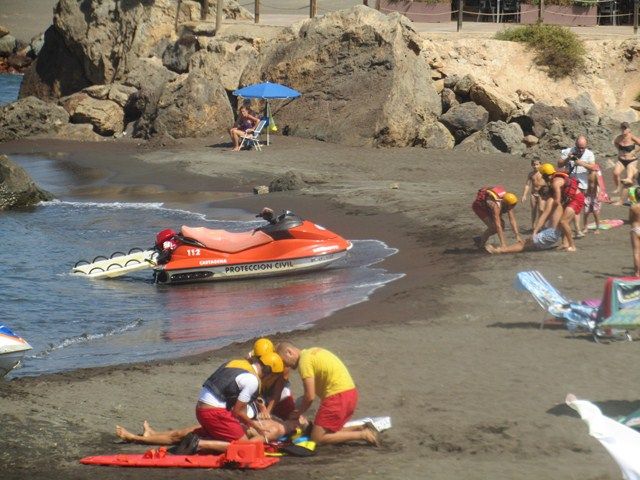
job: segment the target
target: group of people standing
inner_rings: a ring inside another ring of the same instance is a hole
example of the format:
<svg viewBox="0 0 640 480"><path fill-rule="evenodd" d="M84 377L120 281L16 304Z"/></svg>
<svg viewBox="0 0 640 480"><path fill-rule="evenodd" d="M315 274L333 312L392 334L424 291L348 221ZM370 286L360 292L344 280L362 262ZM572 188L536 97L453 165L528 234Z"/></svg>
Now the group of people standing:
<svg viewBox="0 0 640 480"><path fill-rule="evenodd" d="M338 357L326 349L318 348L300 349L290 342L281 342L275 345L267 338L259 338L246 358L233 359L222 364L203 383L194 412L199 424L179 429L157 432L145 420L142 435L134 434L122 427L116 425L116 435L125 441L155 445L176 445L172 452L178 454L191 454L199 452L225 452L230 442L238 440L256 441L268 443L296 432L305 432L315 444L334 444L352 441L363 441L372 445L378 445L378 431L367 426L344 427L355 411L358 400L358 392L348 369ZM298 370L302 381L304 392L300 399L294 400L289 381L290 370ZM312 405L316 397L320 397L320 404L313 422L309 422L304 415Z"/></svg>
<svg viewBox="0 0 640 480"><path fill-rule="evenodd" d="M513 210L518 202L518 197L501 186L484 187L479 190L472 205L473 212L486 224L485 232L473 239L476 246L493 254L504 253L516 253L528 250L543 250L553 248L561 241L560 248L570 252L576 251L575 238L583 237L587 232L589 215L593 215L595 226L594 233L599 233L601 204L610 201L605 189L600 167L596 162L594 153L589 150L586 136L578 136L573 147L562 150L556 165L535 160L531 162L532 169L527 178L521 203L529 202L531 209L531 221L532 235L524 240L520 235ZM635 195L640 193L633 185L640 185L637 166L637 153L640 149L640 139L632 134L628 123L624 122L620 124L621 132L612 142L618 151L617 161L613 171L615 191L621 199L613 204L621 205L627 196L632 205L636 203ZM516 238L515 244L508 245L505 240L503 217L506 213ZM632 226L637 222L637 237L640 235L640 207L631 207L630 220ZM638 245L638 260L636 264L636 275L640 275L640 236L637 241ZM499 246L488 245L487 240L494 234L498 236ZM638 209L638 219L631 218ZM632 244L635 238L632 231Z"/></svg>

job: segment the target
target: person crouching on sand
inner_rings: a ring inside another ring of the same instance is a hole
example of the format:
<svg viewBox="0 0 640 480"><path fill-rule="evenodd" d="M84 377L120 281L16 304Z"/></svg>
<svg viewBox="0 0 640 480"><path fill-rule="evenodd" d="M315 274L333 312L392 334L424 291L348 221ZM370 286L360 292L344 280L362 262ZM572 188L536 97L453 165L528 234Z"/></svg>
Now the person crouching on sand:
<svg viewBox="0 0 640 480"><path fill-rule="evenodd" d="M472 205L472 209L477 216L484 222L487 227L485 231L479 236L473 238L475 245L479 248L483 248L487 241L492 235L497 234L502 248L507 246L504 234L504 221L502 216L505 212L508 215L509 221L517 241L522 241L518 228L513 210L519 200L515 194L506 191L502 186L497 185L492 187L484 187L479 190Z"/></svg>
<svg viewBox="0 0 640 480"><path fill-rule="evenodd" d="M557 172L552 164L546 163L540 166L540 172L550 188L550 198L544 210L538 219L533 231L534 236L541 230L550 218L551 227L560 229L563 236L563 248L570 252L577 251L574 243L570 225L576 214L580 213L584 207L584 196L578 187L578 179L572 178L565 172Z"/></svg>
<svg viewBox="0 0 640 480"><path fill-rule="evenodd" d="M630 234L634 265L634 274L636 277L640 277L640 203L640 187L630 187L628 193L629 201L631 202L631 206L629 210L629 222L631 226L631 230Z"/></svg>
<svg viewBox="0 0 640 480"><path fill-rule="evenodd" d="M253 404L248 416L256 418L259 424L266 426L273 426L272 422L278 423L274 428L280 433L289 433L299 427L306 427L307 421L303 418L297 418L293 420L287 420L292 414L295 408L295 403L288 385L288 368L283 366L282 372L275 372L279 368L272 369L270 374L264 369L260 384L261 395ZM178 453L192 453L196 448L201 451L224 452L230 443L228 438L216 439L199 424L188 427L163 431L155 431L145 419L143 426L143 433L139 435L130 432L123 427L116 425L116 436L127 442L151 445L174 445L179 444ZM246 357L250 365L266 359L275 352L273 344L268 338L259 338L254 343L253 348ZM253 429L247 429L247 436L263 438ZM233 361L228 364L240 361Z"/></svg>
<svg viewBox="0 0 640 480"><path fill-rule="evenodd" d="M350 419L354 412L358 401L358 392L347 368L339 358L327 350L320 348L311 348L302 350L288 342L282 342L277 345L276 350L288 367L298 370L303 383L304 394L292 416L296 418L304 414L311 406L316 396L321 397L320 405L316 414L311 432L311 440L319 444L336 444L353 441L362 440L372 445L378 445L378 433L366 426L344 428L345 423Z"/></svg>

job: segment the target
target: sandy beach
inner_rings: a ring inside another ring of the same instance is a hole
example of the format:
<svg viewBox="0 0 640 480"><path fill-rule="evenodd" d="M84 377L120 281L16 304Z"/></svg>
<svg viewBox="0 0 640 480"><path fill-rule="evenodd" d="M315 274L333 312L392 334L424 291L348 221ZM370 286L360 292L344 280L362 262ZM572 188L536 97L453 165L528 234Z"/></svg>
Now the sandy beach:
<svg viewBox="0 0 640 480"><path fill-rule="evenodd" d="M182 142L156 149L125 143L80 144L34 140L1 144L0 153L50 153L81 176L109 172L108 181L82 193L88 196L190 202L195 191L213 205L257 210L266 204L278 209L289 208L350 238L377 238L400 250L382 266L406 276L376 292L369 301L340 311L307 331L278 336L305 346L321 345L337 353L349 367L361 393L357 416L391 415L394 427L383 435L380 449L360 446L324 447L314 459L288 458L262 473L215 472L221 479L247 475L257 478L349 478L596 479L619 478L617 467L596 441L588 436L586 426L562 404L567 392L595 401L611 416L640 408L636 387L640 373L622 366L633 365L638 351L636 343L595 344L588 336L572 336L564 330L537 328L544 313L528 296L511 287L517 271L537 268L565 295L577 299L600 297L606 276L629 274L632 266L627 226L580 239L577 255L551 251L499 257L482 254L471 248L471 237L482 229L469 207L478 186L498 181L520 193L528 168L527 161L507 155L470 155L449 151L353 148L279 136L262 152L231 153L221 137ZM148 478L150 471L82 466L76 461L86 455L145 451L145 446L117 444L113 426L121 424L136 432L146 418L157 429L194 423L194 404L200 384L222 360L246 352L248 345L234 345L209 354L175 361L77 371L34 378L21 378L0 384L2 426L0 462L4 478ZM300 172L310 185L306 190L257 196L243 194L289 170ZM199 478L210 473L194 471L152 471L154 478ZM626 208L605 206L604 218L626 218ZM206 197L216 191L232 192L234 198L215 200ZM529 212L519 207L518 218L525 231ZM294 392L302 392L295 377Z"/></svg>

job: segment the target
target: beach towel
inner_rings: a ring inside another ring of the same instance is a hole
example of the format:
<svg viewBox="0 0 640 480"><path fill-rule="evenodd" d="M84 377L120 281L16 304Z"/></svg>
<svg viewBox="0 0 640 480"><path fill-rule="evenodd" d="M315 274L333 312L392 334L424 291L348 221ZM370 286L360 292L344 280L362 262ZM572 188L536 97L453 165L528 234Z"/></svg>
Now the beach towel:
<svg viewBox="0 0 640 480"><path fill-rule="evenodd" d="M612 228L616 228L621 226L624 224L624 220L620 219L604 219L600 221L599 230L607 230ZM595 230L596 226L595 222L592 222L587 225L588 230Z"/></svg>
<svg viewBox="0 0 640 480"><path fill-rule="evenodd" d="M570 393L566 398L567 405L576 410L589 427L589 434L595 438L602 444L617 463L622 473L623 478L627 480L640 480L640 433L614 420L603 415L599 408L590 402L583 400L579 400Z"/></svg>

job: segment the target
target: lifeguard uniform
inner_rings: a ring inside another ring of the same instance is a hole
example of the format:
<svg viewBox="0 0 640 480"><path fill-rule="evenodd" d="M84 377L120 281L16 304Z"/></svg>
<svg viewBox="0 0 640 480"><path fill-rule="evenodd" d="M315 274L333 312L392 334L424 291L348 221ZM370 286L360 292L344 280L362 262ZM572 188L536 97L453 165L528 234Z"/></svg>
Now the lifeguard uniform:
<svg viewBox="0 0 640 480"><path fill-rule="evenodd" d="M267 403L272 395L271 392L278 380L281 378L285 378L285 385L282 391L279 399L276 399L276 402L271 412L271 414L281 419L286 420L295 409L295 402L288 381L286 381L288 377L288 368L285 367L285 371L279 375L271 375L261 381L261 396Z"/></svg>
<svg viewBox="0 0 640 480"><path fill-rule="evenodd" d="M298 367L299 372L302 379L313 378L315 385L315 392L322 399L313 423L330 432L336 432L341 430L354 413L358 399L358 393L354 383L346 367L339 358L327 350L320 348L313 348L300 351Z"/></svg>
<svg viewBox="0 0 640 480"><path fill-rule="evenodd" d="M487 204L488 199L498 202L502 200L504 196L507 192L504 187L497 185L492 187L484 187L479 190L472 205L472 209L477 216L481 219L492 218L493 214L491 209Z"/></svg>
<svg viewBox="0 0 640 480"><path fill-rule="evenodd" d="M584 207L585 199L584 195L579 188L579 181L574 177L570 177L566 172L556 172L552 177L552 181L556 178L561 178L565 181L561 191L561 200L563 208L571 208L578 215Z"/></svg>
<svg viewBox="0 0 640 480"><path fill-rule="evenodd" d="M245 435L246 428L231 411L238 400L245 403L249 403L257 399L260 391L260 380L252 364L248 360L240 359L228 362L219 367L204 383L199 396L199 405L196 409L196 417L205 432L212 438L216 440L231 441L237 440Z"/></svg>

